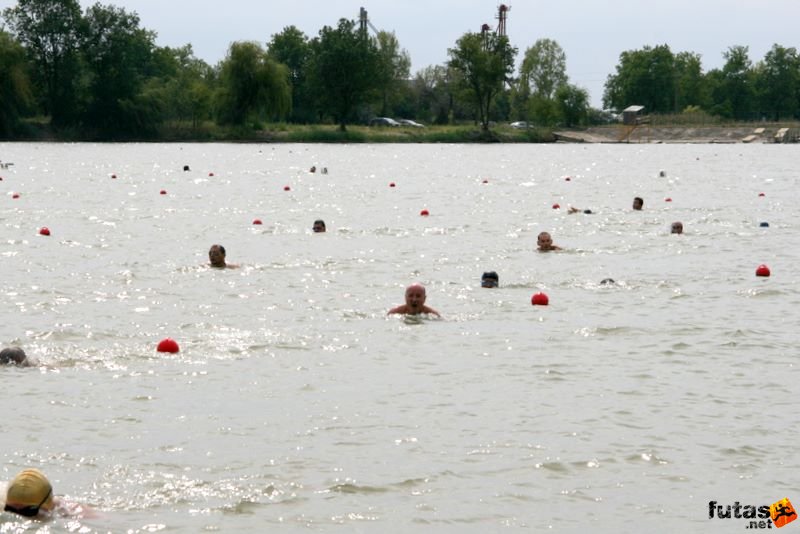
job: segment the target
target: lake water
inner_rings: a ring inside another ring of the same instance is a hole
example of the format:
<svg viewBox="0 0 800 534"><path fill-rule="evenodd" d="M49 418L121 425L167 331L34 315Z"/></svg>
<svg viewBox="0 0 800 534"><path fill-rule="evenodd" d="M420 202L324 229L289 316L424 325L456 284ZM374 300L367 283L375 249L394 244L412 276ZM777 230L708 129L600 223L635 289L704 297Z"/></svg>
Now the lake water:
<svg viewBox="0 0 800 534"><path fill-rule="evenodd" d="M40 522L0 513L0 531L91 532L495 532L513 530L572 532L737 532L748 527L748 519L709 519L709 503L765 506L787 497L800 506L798 372L800 145L496 145L0 144L0 158L15 165L0 172L0 293L3 299L0 345L21 345L40 367L0 369L6 404L0 436L3 480L30 465L46 472L59 495L94 506L98 517ZM429 305L442 313L442 320L386 316L413 281L427 285ZM207 249L220 242L239 269L208 269ZM548 230L563 252L537 253L535 236ZM157 353L154 347L167 336L181 344L178 354ZM498 271L500 289L481 289L481 272ZM550 306L531 306L531 295L547 293ZM310 232L316 218L327 221L327 234ZM684 235L669 234L672 221L683 221ZM772 277L755 277L758 264L768 264ZM644 197L644 211L630 210L635 195ZM593 211L568 215L568 205Z"/></svg>

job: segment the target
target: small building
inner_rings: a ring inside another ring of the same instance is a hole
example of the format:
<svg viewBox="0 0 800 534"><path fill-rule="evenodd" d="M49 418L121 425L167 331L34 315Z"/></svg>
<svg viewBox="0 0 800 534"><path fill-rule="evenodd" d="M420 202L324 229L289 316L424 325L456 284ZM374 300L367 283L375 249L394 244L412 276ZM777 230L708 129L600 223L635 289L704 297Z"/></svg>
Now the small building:
<svg viewBox="0 0 800 534"><path fill-rule="evenodd" d="M633 125L640 124L642 121L644 106L640 105L631 105L623 110L622 115L624 125Z"/></svg>

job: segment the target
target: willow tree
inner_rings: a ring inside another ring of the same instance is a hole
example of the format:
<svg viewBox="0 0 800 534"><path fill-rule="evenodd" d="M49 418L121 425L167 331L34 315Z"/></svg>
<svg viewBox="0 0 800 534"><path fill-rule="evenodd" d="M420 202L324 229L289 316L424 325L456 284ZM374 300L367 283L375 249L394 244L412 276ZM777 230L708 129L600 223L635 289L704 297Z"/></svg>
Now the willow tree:
<svg viewBox="0 0 800 534"><path fill-rule="evenodd" d="M472 102L483 131L488 131L490 111L496 97L503 90L505 82L509 81L514 69L514 60L518 50L511 46L506 36L488 33L466 33L456 43L456 47L447 50L450 57L448 65L460 74L461 85L468 100Z"/></svg>
<svg viewBox="0 0 800 534"><path fill-rule="evenodd" d="M221 66L220 77L220 91L217 96L217 103L220 123L242 126L248 121L264 117L271 119L279 119L285 117L291 110L291 94L290 73L288 67L278 63L268 56L257 42L236 42L230 45L228 53Z"/></svg>

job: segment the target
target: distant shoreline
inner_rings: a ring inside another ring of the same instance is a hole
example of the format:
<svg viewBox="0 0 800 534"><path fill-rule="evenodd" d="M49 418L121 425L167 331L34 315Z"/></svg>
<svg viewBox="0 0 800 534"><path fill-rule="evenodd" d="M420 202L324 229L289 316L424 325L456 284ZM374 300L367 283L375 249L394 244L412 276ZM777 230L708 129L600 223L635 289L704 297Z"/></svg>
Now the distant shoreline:
<svg viewBox="0 0 800 534"><path fill-rule="evenodd" d="M391 128L350 125L344 133L334 125L291 125L287 124L269 125L259 131L228 129L208 125L196 128L168 126L151 138L101 139L54 132L46 125L30 123L24 134L14 138L0 139L0 142L20 142L179 143L319 143L323 144L450 143L454 144L523 143L533 144L546 143L673 143L701 143L712 144L800 142L800 123L750 123L730 125L639 125L634 128L620 124L568 129L532 128L520 130L506 125L498 125L485 132L472 125Z"/></svg>

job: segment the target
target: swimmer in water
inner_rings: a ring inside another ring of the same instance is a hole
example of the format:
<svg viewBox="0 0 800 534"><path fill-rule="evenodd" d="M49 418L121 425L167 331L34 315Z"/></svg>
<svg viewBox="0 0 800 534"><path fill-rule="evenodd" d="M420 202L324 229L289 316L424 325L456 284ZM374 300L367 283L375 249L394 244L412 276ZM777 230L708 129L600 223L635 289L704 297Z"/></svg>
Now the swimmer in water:
<svg viewBox="0 0 800 534"><path fill-rule="evenodd" d="M10 512L27 518L46 519L54 515L66 517L97 517L92 509L84 505L66 500L54 495L52 485L43 473L36 469L30 468L22 471L13 478L6 486L0 497L5 512Z"/></svg>
<svg viewBox="0 0 800 534"><path fill-rule="evenodd" d="M484 272L481 279L481 287L486 288L497 288L499 285L499 277L497 273L493 271L488 272Z"/></svg>
<svg viewBox="0 0 800 534"><path fill-rule="evenodd" d="M325 220L319 219L314 221L312 229L314 233L322 233L326 232L326 225L324 221Z"/></svg>
<svg viewBox="0 0 800 534"><path fill-rule="evenodd" d="M633 202L632 209L636 211L641 211L643 207L643 198L638 196L634 198Z"/></svg>
<svg viewBox="0 0 800 534"><path fill-rule="evenodd" d="M426 289L421 283L414 283L406 288L405 295L405 304L393 308L386 313L389 314L403 314L410 315L431 314L442 317L437 311L425 305L426 297Z"/></svg>
<svg viewBox="0 0 800 534"><path fill-rule="evenodd" d="M683 227L682 222L677 221L679 222L673 222L671 225L671 232L669 233L676 234L682 234L683 232Z"/></svg>
<svg viewBox="0 0 800 534"><path fill-rule="evenodd" d="M209 248L209 260L211 267L223 269L226 268L238 268L239 266L235 264L230 264L226 262L226 252L224 246L215 244Z"/></svg>
<svg viewBox="0 0 800 534"><path fill-rule="evenodd" d="M541 232L537 238L538 251L542 252L562 250L558 245L553 244L551 235L547 232Z"/></svg>
<svg viewBox="0 0 800 534"><path fill-rule="evenodd" d="M9 347L11 348L6 348L0 351L0 364L15 365L25 367L34 365L30 358L29 359L23 349L18 347Z"/></svg>

